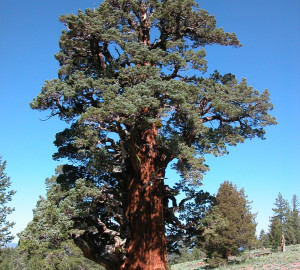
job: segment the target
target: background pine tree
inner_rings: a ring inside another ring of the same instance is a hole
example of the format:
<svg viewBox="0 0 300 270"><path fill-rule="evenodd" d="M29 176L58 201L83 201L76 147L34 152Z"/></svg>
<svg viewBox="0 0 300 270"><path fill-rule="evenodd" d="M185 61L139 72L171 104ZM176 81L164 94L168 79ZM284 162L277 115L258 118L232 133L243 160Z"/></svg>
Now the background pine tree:
<svg viewBox="0 0 300 270"><path fill-rule="evenodd" d="M292 198L291 209L290 208L288 219L287 217L288 230L286 234L287 244L300 244L300 215L299 200L296 194L294 194Z"/></svg>
<svg viewBox="0 0 300 270"><path fill-rule="evenodd" d="M6 167L6 161L2 161L2 157L0 155L0 249L8 243L12 241L15 237L11 235L10 229L14 226L15 222L10 222L7 220L7 216L13 212L15 208L8 207L6 204L12 200L12 197L15 193L15 191L9 189L11 185L10 177L8 177L5 171Z"/></svg>
<svg viewBox="0 0 300 270"><path fill-rule="evenodd" d="M289 203L288 200L284 199L280 192L275 200L275 207L272 209L274 213L271 219L270 229L269 234L274 251L278 245L279 247L279 230L281 235L284 235L285 239L287 245L294 244L299 244L300 215L299 214L299 204L298 197L294 194L292 198L292 208Z"/></svg>
<svg viewBox="0 0 300 270"><path fill-rule="evenodd" d="M275 217L272 217L269 230L269 240L271 244L272 250L273 251L277 252L280 245L281 245L282 235L282 225L281 221L278 217L274 216Z"/></svg>

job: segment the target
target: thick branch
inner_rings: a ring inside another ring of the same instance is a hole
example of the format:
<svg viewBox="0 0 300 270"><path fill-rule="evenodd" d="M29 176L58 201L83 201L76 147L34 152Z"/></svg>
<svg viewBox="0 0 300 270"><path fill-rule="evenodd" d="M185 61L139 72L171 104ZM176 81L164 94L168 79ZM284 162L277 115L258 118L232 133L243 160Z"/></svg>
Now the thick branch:
<svg viewBox="0 0 300 270"><path fill-rule="evenodd" d="M245 118L246 116L237 117L229 118L223 118L219 115L212 115L214 116L210 116L204 117L201 119L202 123L211 122L209 121L219 120L222 125L223 121L224 123L228 123L237 122L237 121L241 123L241 119Z"/></svg>
<svg viewBox="0 0 300 270"><path fill-rule="evenodd" d="M170 76L162 77L163 80L167 80L168 81L177 77L178 76L178 72L180 68L180 65L177 63L176 63L173 71L172 74L168 75Z"/></svg>
<svg viewBox="0 0 300 270"><path fill-rule="evenodd" d="M97 241L91 233L84 233L84 235L78 236L73 236L74 238L74 243L82 250L85 257L105 267L106 269L111 270L118 270L122 262L118 255L113 253L112 251L113 251L115 247L113 246L105 246L105 248L103 248L103 246L96 245Z"/></svg>

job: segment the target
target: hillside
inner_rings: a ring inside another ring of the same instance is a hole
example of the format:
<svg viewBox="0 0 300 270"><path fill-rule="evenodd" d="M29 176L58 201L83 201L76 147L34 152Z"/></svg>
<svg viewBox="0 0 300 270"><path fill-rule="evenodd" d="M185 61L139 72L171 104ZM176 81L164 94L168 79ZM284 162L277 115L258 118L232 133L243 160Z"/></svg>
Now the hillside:
<svg viewBox="0 0 300 270"><path fill-rule="evenodd" d="M224 270L228 269L239 270L270 269L268 270L283 269L285 270L290 269L300 269L300 245L292 245L286 247L286 252L282 253L280 252L262 256L258 257L253 257L257 254L262 254L267 252L263 250L257 250L245 253L242 257L236 258L235 262L224 267L215 268L218 270ZM188 270L205 269L206 265L202 260L197 260L199 261L194 261L178 264L171 266L171 270ZM249 258L251 259L244 259Z"/></svg>

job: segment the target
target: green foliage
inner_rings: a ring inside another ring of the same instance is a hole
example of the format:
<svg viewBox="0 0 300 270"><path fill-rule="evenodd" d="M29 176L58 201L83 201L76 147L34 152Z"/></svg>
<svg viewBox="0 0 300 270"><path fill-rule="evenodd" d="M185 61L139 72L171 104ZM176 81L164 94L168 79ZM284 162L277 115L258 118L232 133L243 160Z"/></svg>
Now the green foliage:
<svg viewBox="0 0 300 270"><path fill-rule="evenodd" d="M230 182L225 181L220 187L218 191L217 197L217 204L220 212L223 217L227 219L229 223L228 229L223 231L223 237L226 238L226 250L231 251L233 255L237 254L239 249L248 246L251 240L255 239L255 234L256 224L254 220L256 216L250 212L251 209L249 200L247 202L247 197L244 192L244 188L238 191L236 186L235 186Z"/></svg>
<svg viewBox="0 0 300 270"><path fill-rule="evenodd" d="M25 257L20 255L17 248L10 248L6 247L6 248L1 249L0 256L0 269L3 270L29 270L26 266L25 261Z"/></svg>
<svg viewBox="0 0 300 270"><path fill-rule="evenodd" d="M270 246L269 241L269 237L268 233L267 233L262 229L259 236L258 241L259 239L259 246L262 247L266 248Z"/></svg>
<svg viewBox="0 0 300 270"><path fill-rule="evenodd" d="M62 201L72 222L77 243L84 247L89 246L91 259L98 261L108 258L114 264L123 261L125 244L130 235L127 213L138 210L124 209L131 199L128 194L140 193L143 185L159 172L163 175L169 163L173 161L173 167L182 177L173 190L191 195L201 182L203 174L210 168L205 164L204 154L219 156L227 154L227 147L243 143L245 139L264 138L265 126L276 124L275 118L268 114L272 107L267 89L260 93L247 84L246 78L239 82L233 74L222 75L217 72L204 76L207 68L205 46L213 44L237 47L241 46L235 34L216 27L216 18L203 10L192 0L175 0L171 1L105 0L96 11L89 9L73 14L61 15L60 20L68 29L62 32L59 42L60 50L55 56L60 65L57 79L46 81L40 93L30 104L33 109L50 111L51 116L56 116L71 124L67 129L57 134L55 143L58 148L55 159L67 158L73 165L64 166L59 182L65 191L66 198ZM174 203L172 209L165 207L165 222L178 228L184 226L173 213L178 210L174 195L163 196L172 189L163 183L164 191L158 190L152 200L160 193L160 200L168 199ZM152 159L151 164L155 164L150 179L142 179L143 165ZM145 139L145 134L151 131L155 135L153 147ZM183 207L184 203L192 196L177 205ZM130 185L133 178L137 185ZM140 191L130 190L135 186Z"/></svg>
<svg viewBox="0 0 300 270"><path fill-rule="evenodd" d="M284 235L287 245L294 244L300 244L300 215L298 197L295 195L293 195L292 202L292 208L290 207L289 202L282 197L281 193L279 193L275 201L275 208L272 209L274 213L273 217L271 219L269 234L270 241L274 250L277 250L280 245L282 235Z"/></svg>
<svg viewBox="0 0 300 270"><path fill-rule="evenodd" d="M212 209L208 211L205 217L201 222L204 230L203 236L203 246L208 258L208 263L212 268L225 263L228 255L235 255L239 254L240 250L252 245L256 238L255 235L255 231L256 225L254 221L255 215L251 214L250 210L251 210L249 203L243 189L242 188L239 192L236 187L230 182L225 181L220 187L216 196L217 204Z"/></svg>
<svg viewBox="0 0 300 270"><path fill-rule="evenodd" d="M280 192L275 200L275 208L272 209L274 213L274 216L278 218L282 227L282 233L285 233L286 231L285 225L289 215L289 211L290 209L288 201L283 198Z"/></svg>
<svg viewBox="0 0 300 270"><path fill-rule="evenodd" d="M175 225L171 223L166 226L166 232L168 236L173 234L177 235L179 239L172 244L177 244L176 248L181 246L186 248L189 250L195 250L195 242L198 246L198 236L203 233L203 228L199 226L200 222L204 217L207 211L215 204L216 198L208 193L201 190L196 192L195 190L186 187L185 192L186 198L181 201L178 208L174 207L169 207L167 213L173 215L176 210L176 216L179 216L178 219L182 224L186 224L184 233L182 233L182 228L174 226ZM172 251L172 246L170 246L168 251ZM176 188L175 190L180 190L180 188Z"/></svg>
<svg viewBox="0 0 300 270"><path fill-rule="evenodd" d="M16 256L15 255L15 249L11 248L2 248L0 254L0 263L1 269L3 269L8 270L13 269L14 260Z"/></svg>
<svg viewBox="0 0 300 270"><path fill-rule="evenodd" d="M169 253L168 256L168 264L169 266L181 263L198 260L202 260L204 258L204 254L199 248L195 247L192 249L190 249L186 247L181 247L178 251L177 253Z"/></svg>
<svg viewBox="0 0 300 270"><path fill-rule="evenodd" d="M272 251L278 251L278 249L281 243L282 237L282 225L279 218L277 217L273 217L271 220L269 236L271 245L272 247Z"/></svg>
<svg viewBox="0 0 300 270"><path fill-rule="evenodd" d="M275 124L275 120L267 112L272 108L267 90L261 94L248 86L244 78L239 84L233 75L213 74L210 78L192 77L187 75L192 71L199 75L205 70L205 54L203 45L214 44L241 46L234 34L225 33L221 28L217 30L215 18L204 10L198 9L195 1L143 1L142 5L153 12L148 14L149 29L156 27L161 35L159 40L149 44L139 36L139 25L135 17L137 10L140 6L137 1L129 1L126 8L117 1L104 1L96 11L86 10L86 13L79 11L78 15L71 14L61 16L60 20L68 26L68 31L63 32L60 41L61 50L56 56L61 66L58 79L47 81L40 94L31 104L33 109L51 110L51 115L59 115L63 120L79 122L76 129L80 128L77 138L72 138L71 143L80 152L79 142L92 127L96 138L88 142L80 143L85 149L101 151L101 145L95 146L93 142L104 139L110 131L117 133L123 142L127 144L129 140L147 128L159 119L163 125L158 140L163 151L178 158L177 168L184 178L198 180L207 168L203 164L203 153L226 154L226 144L235 145L247 138L262 137L265 133L263 127L270 124ZM64 152L65 157L70 157L71 152ZM206 125L209 121L216 125ZM182 20L176 20L179 15ZM113 53L117 50L119 54Z"/></svg>
<svg viewBox="0 0 300 270"><path fill-rule="evenodd" d="M221 214L217 205L210 210L206 213L205 217L201 221L204 231L201 237L201 241L202 241L201 245L203 249L206 253L207 259L207 263L212 267L216 267L225 263L226 261L226 248L224 244L224 238L222 234L225 230L229 228L229 223L228 219Z"/></svg>
<svg viewBox="0 0 300 270"><path fill-rule="evenodd" d="M289 214L287 220L287 226L288 230L286 232L286 238L287 244L300 244L300 213L299 202L298 198L296 194L294 194L292 198L292 206L289 212Z"/></svg>
<svg viewBox="0 0 300 270"><path fill-rule="evenodd" d="M41 252L37 252L35 249L29 258L28 254L22 248L5 248L1 250L0 259L0 270L38 270L42 269L57 270L103 270L104 268L84 258L80 250L76 247L70 242L65 245L66 250L61 252L58 250L49 249L46 258Z"/></svg>
<svg viewBox="0 0 300 270"><path fill-rule="evenodd" d="M10 242L15 238L11 234L10 229L14 226L15 222L10 222L7 220L7 216L13 212L14 208L9 207L8 208L7 203L11 201L12 197L15 193L16 192L12 190L8 190L11 185L10 176L9 178L5 172L6 166L6 161L2 161L2 157L0 155L0 250L6 244Z"/></svg>
<svg viewBox="0 0 300 270"><path fill-rule="evenodd" d="M83 270L86 269L104 269L85 258L79 248L74 245L70 230L72 223L69 212L73 211L74 205L67 204L64 199L66 196L62 188L56 181L57 177L62 168L58 167L56 175L49 179L46 179L47 191L47 200L41 197L37 203L37 207L33 211L33 220L27 226L24 231L18 235L20 239L19 243L18 252L24 259L26 269L73 269ZM75 211L80 211L78 206ZM72 197L68 197L69 203ZM85 196L84 192L83 195L77 196Z"/></svg>

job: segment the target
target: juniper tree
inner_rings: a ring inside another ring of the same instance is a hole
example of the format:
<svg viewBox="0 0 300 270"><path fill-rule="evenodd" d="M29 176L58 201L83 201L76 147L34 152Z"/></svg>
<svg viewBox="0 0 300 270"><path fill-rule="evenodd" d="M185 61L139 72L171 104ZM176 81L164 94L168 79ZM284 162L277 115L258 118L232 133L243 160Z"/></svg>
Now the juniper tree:
<svg viewBox="0 0 300 270"><path fill-rule="evenodd" d="M256 215L251 213L251 202L247 200L247 197L243 188L239 190L230 182L226 181L221 184L216 197L217 203L219 210L223 217L228 219L229 224L228 229L223 231L222 235L224 238L224 243L227 251L231 251L233 255L238 253L241 248L243 249L248 246L256 239L255 234L256 227L255 218Z"/></svg>
<svg viewBox="0 0 300 270"><path fill-rule="evenodd" d="M11 184L10 177L8 177L5 171L6 167L6 161L2 161L2 157L0 155L0 250L6 244L10 242L15 238L11 235L11 231L10 230L14 225L15 223L7 220L7 216L13 212L14 210L15 209L8 206L7 207L7 203L11 201L12 197L15 193L15 191L11 190L7 190L10 188Z"/></svg>
<svg viewBox="0 0 300 270"><path fill-rule="evenodd" d="M210 267L216 267L225 264L226 260L226 251L228 251L225 246L224 239L222 236L222 232L229 229L229 224L228 219L221 214L218 206L214 206L206 212L206 214L202 220L200 227L203 231L200 237L200 245L206 254L206 260Z"/></svg>
<svg viewBox="0 0 300 270"><path fill-rule="evenodd" d="M204 236L203 247L206 252L211 266L217 266L218 263L224 262L228 255L237 255L241 250L252 245L256 238L255 233L256 225L254 220L255 215L250 212L250 202L248 201L243 189L238 191L236 186L235 186L230 182L226 181L221 184L216 197L216 205L209 211L207 213L205 217L201 222L204 230Z"/></svg>
<svg viewBox="0 0 300 270"><path fill-rule="evenodd" d="M206 74L205 46L215 44L238 47L242 46L235 34L226 32L221 28L217 28L215 18L206 11L199 8L193 0L105 0L96 10L79 11L75 14L62 15L59 20L67 26L59 40L60 50L55 56L60 65L57 79L46 81L41 93L30 103L33 109L50 110L51 115L70 123L70 127L57 134L55 143L58 149L55 159L68 158L72 164L65 168L65 176L60 178L66 189L75 187L76 178L82 178L99 189L102 195L96 199L90 196L84 203L90 203L90 218L85 228L73 236L76 244L83 249L85 256L111 269L167 269L166 252L165 224L181 226L174 213L180 204L176 202L175 195L183 189L190 196L191 183L197 187L208 168L204 159L204 154L222 155L227 153L227 145L236 145L252 138L264 138L265 126L275 124L275 119L268 114L272 107L267 89L261 93L247 85L246 78L239 81L231 74L222 75L216 72L210 76ZM165 180L166 167L171 163L182 177L175 189L168 186Z"/></svg>

